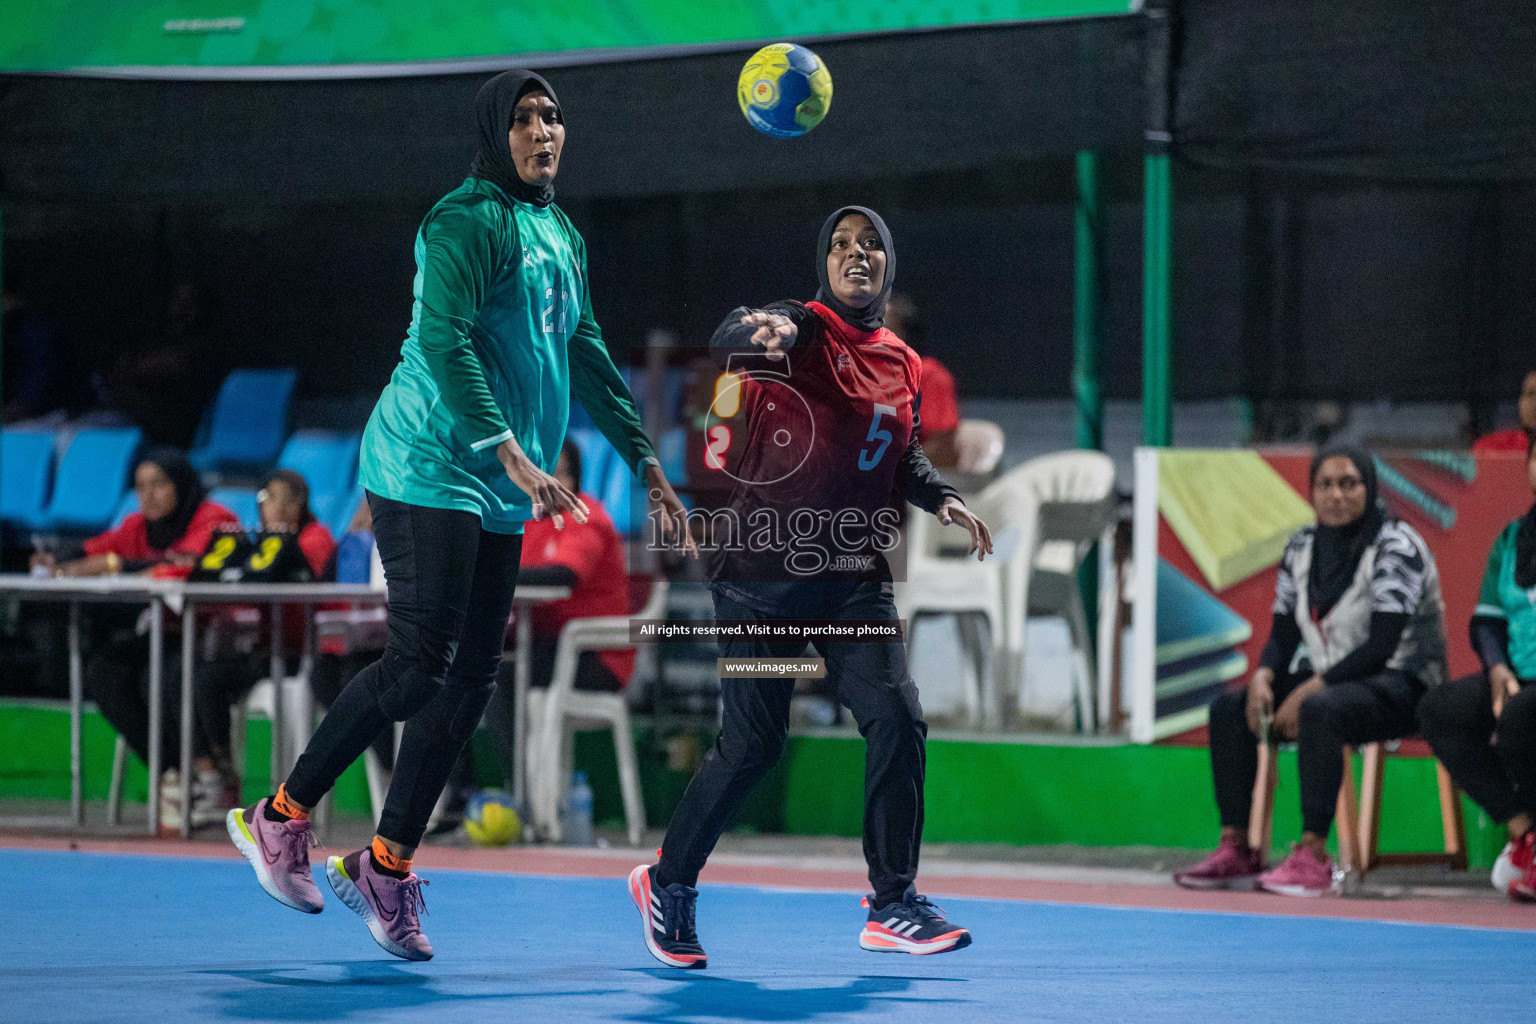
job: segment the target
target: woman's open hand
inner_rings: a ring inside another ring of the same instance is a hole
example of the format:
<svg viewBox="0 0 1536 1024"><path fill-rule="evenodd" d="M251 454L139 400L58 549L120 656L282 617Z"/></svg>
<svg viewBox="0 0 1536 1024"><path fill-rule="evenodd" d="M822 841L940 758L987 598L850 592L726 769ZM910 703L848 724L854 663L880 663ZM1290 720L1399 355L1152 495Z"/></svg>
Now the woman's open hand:
<svg viewBox="0 0 1536 1024"><path fill-rule="evenodd" d="M956 498L948 497L935 515L943 525L957 524L964 526L970 534L970 544L966 555L978 554L978 560L983 562L986 555L993 553L993 544L990 531L986 524L967 509L963 503Z"/></svg>
<svg viewBox="0 0 1536 1024"><path fill-rule="evenodd" d="M497 447L497 456L508 476L516 486L529 496L533 504L533 518L537 520L549 514L556 529L564 529L564 515L568 512L577 523L586 523L589 510L579 498L565 487L552 475L543 471L528 458L514 438L509 438Z"/></svg>
<svg viewBox="0 0 1536 1024"><path fill-rule="evenodd" d="M744 325L756 327L750 339L751 344L763 347L767 358L773 361L780 361L786 357L782 349L796 339L799 330L796 325L787 315L768 311L757 310L748 313L742 317L740 322Z"/></svg>

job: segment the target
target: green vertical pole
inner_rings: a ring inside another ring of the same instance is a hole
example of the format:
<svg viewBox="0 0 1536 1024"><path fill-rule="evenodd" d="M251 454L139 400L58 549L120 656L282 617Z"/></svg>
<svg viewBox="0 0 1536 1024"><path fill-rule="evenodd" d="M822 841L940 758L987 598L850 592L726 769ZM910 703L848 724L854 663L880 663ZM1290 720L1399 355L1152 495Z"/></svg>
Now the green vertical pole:
<svg viewBox="0 0 1536 1024"><path fill-rule="evenodd" d="M1102 450L1104 417L1101 369L1104 231L1098 183L1098 158L1093 151L1079 151L1076 156L1076 183L1074 273L1074 349L1073 386L1075 405L1075 443L1078 448ZM1078 584L1090 636L1097 636L1099 559L1097 546L1091 546L1078 571ZM1087 732L1097 731L1095 721L1079 721L1079 728ZM1090 681L1090 688L1097 691L1097 679ZM1089 709L1081 708L1080 713L1087 716Z"/></svg>
<svg viewBox="0 0 1536 1024"><path fill-rule="evenodd" d="M1081 150L1076 156L1075 254L1074 273L1074 348L1073 387L1075 403L1075 445L1080 448L1103 450L1103 400L1101 375L1102 325L1102 274L1104 237L1098 186L1097 153Z"/></svg>
<svg viewBox="0 0 1536 1024"><path fill-rule="evenodd" d="M1167 446L1172 443L1171 393L1171 271L1172 225L1171 159L1167 152L1153 152L1144 156L1143 363L1144 445Z"/></svg>

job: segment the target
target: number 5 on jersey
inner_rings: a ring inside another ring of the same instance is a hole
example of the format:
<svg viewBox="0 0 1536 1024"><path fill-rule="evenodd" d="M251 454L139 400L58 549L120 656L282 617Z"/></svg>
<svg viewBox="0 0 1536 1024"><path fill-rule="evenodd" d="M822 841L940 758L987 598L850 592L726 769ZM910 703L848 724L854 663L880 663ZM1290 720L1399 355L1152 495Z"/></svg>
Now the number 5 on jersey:
<svg viewBox="0 0 1536 1024"><path fill-rule="evenodd" d="M859 469L867 471L877 466L893 439L890 431L880 427L881 418L885 415L895 417L898 411L892 406L876 403L873 407L873 414L866 441L871 442L879 441L878 446L872 451L861 449L858 460Z"/></svg>

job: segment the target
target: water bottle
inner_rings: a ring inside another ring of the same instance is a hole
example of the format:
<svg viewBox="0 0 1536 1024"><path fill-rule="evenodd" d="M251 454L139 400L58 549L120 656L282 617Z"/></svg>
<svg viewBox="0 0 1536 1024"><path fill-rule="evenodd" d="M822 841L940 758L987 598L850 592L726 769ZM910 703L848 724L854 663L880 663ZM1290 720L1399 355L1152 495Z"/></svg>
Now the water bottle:
<svg viewBox="0 0 1536 1024"><path fill-rule="evenodd" d="M593 821L592 817L593 793L589 785L584 771L577 770L573 774L573 778L568 800L568 807L564 831L564 840L567 845L578 846L593 846Z"/></svg>

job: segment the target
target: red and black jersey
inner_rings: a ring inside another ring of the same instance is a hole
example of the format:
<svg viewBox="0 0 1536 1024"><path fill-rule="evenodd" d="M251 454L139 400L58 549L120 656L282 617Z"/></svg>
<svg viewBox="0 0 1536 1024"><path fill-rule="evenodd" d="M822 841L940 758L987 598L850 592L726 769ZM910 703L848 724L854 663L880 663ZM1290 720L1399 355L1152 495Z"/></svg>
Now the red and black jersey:
<svg viewBox="0 0 1536 1024"><path fill-rule="evenodd" d="M726 524L717 519L713 531L718 545L711 578L745 603L768 611L785 607L800 584L891 580L884 552L896 546L906 500L933 512L953 490L944 484L923 454L917 439L921 359L888 328L866 331L848 325L824 304L778 303L768 308L794 319L799 333L782 360L771 360L761 347L749 344L753 328L739 324L747 309L736 309L719 328L711 346L718 365L743 377L740 411L726 423L746 436L717 470L734 478Z"/></svg>

